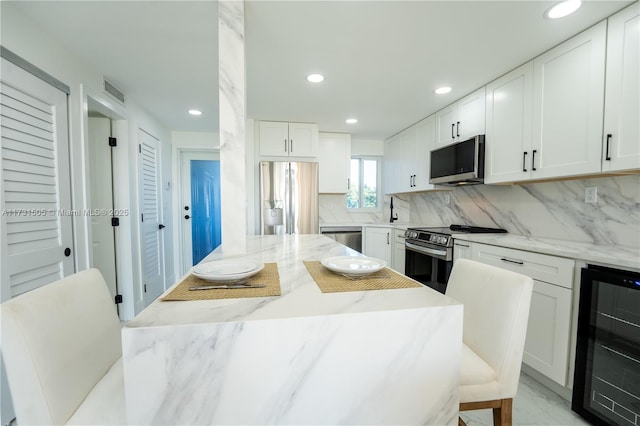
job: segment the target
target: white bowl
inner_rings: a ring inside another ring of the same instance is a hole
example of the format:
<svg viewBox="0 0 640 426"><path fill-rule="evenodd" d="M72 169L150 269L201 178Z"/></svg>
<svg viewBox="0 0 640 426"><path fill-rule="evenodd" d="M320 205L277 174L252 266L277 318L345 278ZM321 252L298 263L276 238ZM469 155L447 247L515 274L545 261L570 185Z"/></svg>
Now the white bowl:
<svg viewBox="0 0 640 426"><path fill-rule="evenodd" d="M255 262L238 260L222 260L218 261L212 261L199 264L193 267L192 273L197 277L208 281L223 282L229 282L242 280L250 277L258 273L264 268L264 264Z"/></svg>
<svg viewBox="0 0 640 426"><path fill-rule="evenodd" d="M386 266L386 262L383 260L375 258L363 256L335 256L333 257L328 257L321 260L321 264L328 269L337 273L350 276L365 276L376 272L382 269Z"/></svg>

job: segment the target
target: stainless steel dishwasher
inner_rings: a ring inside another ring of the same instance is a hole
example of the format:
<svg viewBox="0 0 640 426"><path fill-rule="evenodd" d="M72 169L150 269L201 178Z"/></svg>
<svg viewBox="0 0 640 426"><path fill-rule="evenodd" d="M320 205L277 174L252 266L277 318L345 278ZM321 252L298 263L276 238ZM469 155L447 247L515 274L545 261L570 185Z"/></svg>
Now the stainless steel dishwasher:
<svg viewBox="0 0 640 426"><path fill-rule="evenodd" d="M340 243L361 253L362 251L362 226L320 226L320 232L321 234L333 239Z"/></svg>

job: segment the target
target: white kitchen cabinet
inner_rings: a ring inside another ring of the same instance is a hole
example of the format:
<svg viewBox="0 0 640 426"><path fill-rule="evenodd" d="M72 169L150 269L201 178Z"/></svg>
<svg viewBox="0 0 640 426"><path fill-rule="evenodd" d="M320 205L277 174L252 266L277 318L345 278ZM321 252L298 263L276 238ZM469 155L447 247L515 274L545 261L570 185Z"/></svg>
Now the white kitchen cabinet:
<svg viewBox="0 0 640 426"><path fill-rule="evenodd" d="M453 255L454 263L458 259L472 259L471 247L471 243L464 241L459 241L454 239Z"/></svg>
<svg viewBox="0 0 640 426"><path fill-rule="evenodd" d="M405 239L405 229L394 229L393 231L394 249L392 259L393 257L393 269L400 273L405 274L405 260L406 256Z"/></svg>
<svg viewBox="0 0 640 426"><path fill-rule="evenodd" d="M532 153L532 119L533 97L533 61L530 61L487 85L486 90L486 131L485 154L485 183L515 182L530 179L531 171L530 161Z"/></svg>
<svg viewBox="0 0 640 426"><path fill-rule="evenodd" d="M602 167L603 172L640 169L640 128L638 121L640 114L640 68L639 64L640 48L640 14L637 2L608 19L606 82L604 122L604 145Z"/></svg>
<svg viewBox="0 0 640 426"><path fill-rule="evenodd" d="M397 135L385 141L385 193L389 194L414 192L430 190L435 187L429 183L430 159L430 152L433 146L435 138L435 116L432 115L404 130Z"/></svg>
<svg viewBox="0 0 640 426"><path fill-rule="evenodd" d="M435 113L436 129L436 140L434 144L434 148L438 148L456 142L465 140L477 135L485 133L485 86Z"/></svg>
<svg viewBox="0 0 640 426"><path fill-rule="evenodd" d="M606 22L602 22L534 59L533 130L532 150L529 160L532 178L541 179L592 174L601 171L601 159L602 147L605 70Z"/></svg>
<svg viewBox="0 0 640 426"><path fill-rule="evenodd" d="M569 348L572 310L572 291L575 260L477 243L471 243L471 259L527 275L534 279L534 284L523 358L523 362L563 386L567 384L569 364Z"/></svg>
<svg viewBox="0 0 640 426"><path fill-rule="evenodd" d="M390 227L369 227L363 227L364 247L363 254L367 256L385 260L388 265L392 265L392 245L393 241L392 233L393 229Z"/></svg>
<svg viewBox="0 0 640 426"><path fill-rule="evenodd" d="M350 179L351 143L351 135L342 133L319 133L319 140L318 158L319 166L319 193L347 193L349 189Z"/></svg>
<svg viewBox="0 0 640 426"><path fill-rule="evenodd" d="M434 185L429 183L430 173L430 151L434 148L436 135L435 115L431 115L417 123L415 126L416 138L413 153L413 186L411 189L412 192L431 190L435 188Z"/></svg>
<svg viewBox="0 0 640 426"><path fill-rule="evenodd" d="M384 182L384 190L385 194L393 194L402 192L400 188L401 171L401 167L399 135L397 135L385 141L384 146L383 172Z"/></svg>
<svg viewBox="0 0 640 426"><path fill-rule="evenodd" d="M259 129L259 152L261 156L309 157L316 157L318 154L318 145L319 133L317 124L305 123L293 123L279 122L261 121L258 123Z"/></svg>

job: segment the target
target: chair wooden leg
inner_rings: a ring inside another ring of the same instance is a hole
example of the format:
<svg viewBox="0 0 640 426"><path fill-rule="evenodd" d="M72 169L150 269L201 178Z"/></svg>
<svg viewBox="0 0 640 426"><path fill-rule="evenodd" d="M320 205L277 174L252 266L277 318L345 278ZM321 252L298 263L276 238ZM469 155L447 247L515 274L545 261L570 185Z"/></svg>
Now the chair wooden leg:
<svg viewBox="0 0 640 426"><path fill-rule="evenodd" d="M500 406L496 408L493 408L493 414L494 426L512 426L512 398L500 400Z"/></svg>
<svg viewBox="0 0 640 426"><path fill-rule="evenodd" d="M463 419L460 417L459 416L458 426L467 426Z"/></svg>

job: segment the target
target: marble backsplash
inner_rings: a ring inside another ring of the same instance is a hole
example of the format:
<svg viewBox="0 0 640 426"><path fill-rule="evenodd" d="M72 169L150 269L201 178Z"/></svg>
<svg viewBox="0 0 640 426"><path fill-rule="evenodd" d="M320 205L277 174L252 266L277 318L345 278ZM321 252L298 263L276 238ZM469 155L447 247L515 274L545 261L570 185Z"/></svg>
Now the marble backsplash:
<svg viewBox="0 0 640 426"><path fill-rule="evenodd" d="M455 223L492 227L501 227L512 233L521 235L607 245L619 245L629 247L640 247L640 175L622 176L505 186L491 185L478 185L452 188L452 190L394 195L394 211L398 213L399 222L437 226ZM348 213L344 195L320 195L320 223L389 223L389 197L385 197L384 211L375 213ZM597 204L587 204L584 200L586 187L597 187Z"/></svg>

